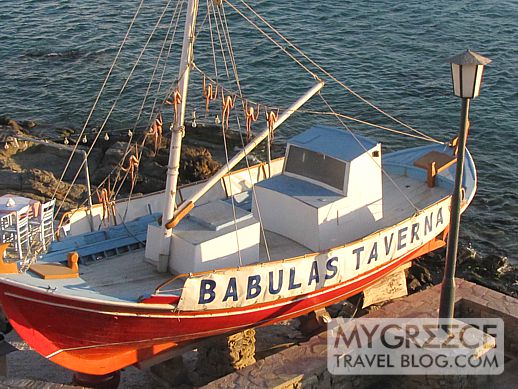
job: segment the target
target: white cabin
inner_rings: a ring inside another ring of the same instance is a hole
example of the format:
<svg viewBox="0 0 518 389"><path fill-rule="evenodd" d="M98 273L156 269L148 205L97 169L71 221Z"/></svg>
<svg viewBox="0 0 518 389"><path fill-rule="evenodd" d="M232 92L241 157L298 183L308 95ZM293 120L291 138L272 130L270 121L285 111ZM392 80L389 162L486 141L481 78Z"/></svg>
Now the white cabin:
<svg viewBox="0 0 518 389"><path fill-rule="evenodd" d="M254 216L262 222L264 228L289 238L316 252L344 244L373 230L376 221L383 217L382 192L381 145L369 139L334 128L321 126L315 126L288 141L284 166L281 174L255 184L256 201L252 202Z"/></svg>
<svg viewBox="0 0 518 389"><path fill-rule="evenodd" d="M281 235L312 251L321 251L348 243L375 230L376 221L383 217L382 192L381 145L364 137L350 134L340 129L321 126L316 126L293 138L288 143L282 172L254 184L254 199L245 207L239 204L239 195L252 196L250 190L234 197L234 208L231 200L214 200L196 206L174 229L171 241L171 259L168 269L173 273L192 273L258 262L261 241L260 222L265 230ZM158 255L150 253L159 248L148 232L146 255L150 259Z"/></svg>

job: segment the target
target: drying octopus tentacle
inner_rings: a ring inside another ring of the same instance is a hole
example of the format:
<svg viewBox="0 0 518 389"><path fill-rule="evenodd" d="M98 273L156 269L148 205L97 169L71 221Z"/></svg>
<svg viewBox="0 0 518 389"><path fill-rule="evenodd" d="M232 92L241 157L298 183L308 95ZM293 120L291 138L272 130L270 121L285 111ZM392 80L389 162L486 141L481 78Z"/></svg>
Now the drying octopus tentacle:
<svg viewBox="0 0 518 389"><path fill-rule="evenodd" d="M173 106L174 116L174 123L178 122L177 121L178 114L179 110L179 106L182 102L182 98L178 88L177 88L174 93L171 101L166 101L166 104L172 105Z"/></svg>
<svg viewBox="0 0 518 389"><path fill-rule="evenodd" d="M268 127L270 138L270 142L272 142L274 138L274 125L278 118L278 112L272 111L268 112L267 110L266 113L266 119Z"/></svg>
<svg viewBox="0 0 518 389"><path fill-rule="evenodd" d="M102 205L102 219L103 223L104 221L110 214L110 193L106 188L102 188L100 192L98 190L97 193L98 199L99 201Z"/></svg>
<svg viewBox="0 0 518 389"><path fill-rule="evenodd" d="M135 182L136 174L140 162L136 155L138 152L137 147L136 150L135 154L131 155L129 158L128 163L128 167L126 168L122 168L123 171L129 173L131 179L132 185L133 186Z"/></svg>
<svg viewBox="0 0 518 389"><path fill-rule="evenodd" d="M246 124L246 137L248 142L251 139L252 135L251 127L252 123L253 122L257 121L260 111L260 107L258 104L255 111L252 105L248 106L248 103L245 108Z"/></svg>
<svg viewBox="0 0 518 389"><path fill-rule="evenodd" d="M221 91L222 99L222 122L223 128L228 128L229 124L230 110L234 107L234 103L236 98L235 96L233 97L229 95L225 96L224 97L223 90Z"/></svg>
<svg viewBox="0 0 518 389"><path fill-rule="evenodd" d="M205 99L206 107L206 114L209 110L209 105L210 101L214 100L217 98L218 94L218 87L214 88L212 84L210 83L206 84L206 80L204 76L203 83L203 95Z"/></svg>
<svg viewBox="0 0 518 389"><path fill-rule="evenodd" d="M149 135L153 136L155 147L155 155L156 155L161 146L161 143L163 131L163 123L162 116L163 115L159 114L153 123L148 131L148 135Z"/></svg>

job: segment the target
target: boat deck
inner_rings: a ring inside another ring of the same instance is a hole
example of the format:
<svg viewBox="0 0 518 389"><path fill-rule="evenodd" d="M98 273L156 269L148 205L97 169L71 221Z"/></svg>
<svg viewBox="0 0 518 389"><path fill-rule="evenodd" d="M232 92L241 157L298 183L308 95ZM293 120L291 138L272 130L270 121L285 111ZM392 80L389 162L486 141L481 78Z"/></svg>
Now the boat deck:
<svg viewBox="0 0 518 389"><path fill-rule="evenodd" d="M50 293L60 293L95 299L99 298L122 302L137 302L140 298L151 295L157 286L167 280L173 278L171 274L157 272L155 266L146 261L144 256L145 250L135 250L85 266L80 265L80 278L48 281L39 278L31 273L5 276L14 280L45 289ZM440 186L430 188L420 180L406 176L393 176L389 179L385 175L383 183L383 201L384 217L378 221L372 232L391 226L414 214L416 209L422 209L440 200L449 194L447 190ZM270 231L265 231L267 244L261 239L259 262L277 260L311 254L311 250L292 240ZM183 286L183 279L178 279L166 288L168 292L175 291L179 292ZM237 258L235 266L239 266Z"/></svg>

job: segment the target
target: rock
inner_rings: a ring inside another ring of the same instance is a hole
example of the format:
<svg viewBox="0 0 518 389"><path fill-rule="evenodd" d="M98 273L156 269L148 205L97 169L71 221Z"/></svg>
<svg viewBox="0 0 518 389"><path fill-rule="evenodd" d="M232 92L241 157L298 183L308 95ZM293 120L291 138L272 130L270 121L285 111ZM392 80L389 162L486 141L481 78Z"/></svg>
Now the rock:
<svg viewBox="0 0 518 389"><path fill-rule="evenodd" d="M425 284L432 285L433 283L433 279L431 273L429 269L423 266L418 262L417 262L413 264L413 265L409 270L409 276L413 277L414 278L418 281L420 285L427 285Z"/></svg>
<svg viewBox="0 0 518 389"><path fill-rule="evenodd" d="M138 179L133 192L135 193L139 192L144 193L151 193L160 191L164 190L165 184L165 176L162 178L158 178L150 177L142 175L139 175ZM126 191L130 191L130 185L128 184L124 187Z"/></svg>
<svg viewBox="0 0 518 389"><path fill-rule="evenodd" d="M23 169L42 168L42 156L44 156L45 162L45 170L52 173L56 178L60 178L71 155L71 150L64 150L41 144L29 147L25 150L19 152L11 158ZM72 182L78 171L81 167L81 172L77 175L79 183L85 183L85 175L82 166L84 159L82 153L75 153L65 174L64 179L66 181ZM90 172L94 172L100 160L102 154L101 150L93 149L88 159Z"/></svg>
<svg viewBox="0 0 518 389"><path fill-rule="evenodd" d="M25 135L18 124L12 120L0 121L0 123L7 123L5 124L0 124L0 159L5 158L9 158L20 150L27 147L25 143L17 140L16 137L21 137L25 136Z"/></svg>
<svg viewBox="0 0 518 389"><path fill-rule="evenodd" d="M71 135L76 133L76 130L68 127L58 127L48 124L44 123L40 123L33 127L26 127L29 133L33 136L42 139L46 139L54 142L59 144L63 144L65 138L69 139L71 145L73 145L74 141L71 137Z"/></svg>
<svg viewBox="0 0 518 389"><path fill-rule="evenodd" d="M167 167L159 164L153 160L143 160L139 168L139 175L146 177L154 178L164 182L165 186L165 178L167 171Z"/></svg>
<svg viewBox="0 0 518 389"><path fill-rule="evenodd" d="M86 197L86 185L75 185L71 187L69 184L63 182L58 186L58 181L52 173L38 169L29 169L20 172L5 170L0 170L0 181L2 185L0 189L0 193L6 193L17 194L41 201L45 201L53 197L55 188L59 188L56 192L56 198L59 204L67 192L69 192L68 199L63 205L62 210L64 211L79 206Z"/></svg>
<svg viewBox="0 0 518 389"><path fill-rule="evenodd" d="M7 124L18 132L21 133L23 133L23 129L17 122L13 120L9 120Z"/></svg>
<svg viewBox="0 0 518 389"><path fill-rule="evenodd" d="M327 307L327 309L332 318L340 317L349 318L355 316L358 310L359 305L357 300L356 303L354 303L348 300L344 300L340 302Z"/></svg>
<svg viewBox="0 0 518 389"><path fill-rule="evenodd" d="M180 178L182 183L187 183L200 181L208 178L214 174L221 166L220 163L212 159L211 153L204 147L188 146L183 148L181 159L180 172Z"/></svg>
<svg viewBox="0 0 518 389"><path fill-rule="evenodd" d="M92 175L94 183L99 183L103 181L107 176L117 171L117 168L125 154L128 147L128 142L117 141L107 149L98 166L99 166Z"/></svg>
<svg viewBox="0 0 518 389"><path fill-rule="evenodd" d="M518 266L511 265L506 257L495 255L490 255L482 257L470 246L464 246L460 245L458 251L456 276L500 292L510 295L514 297L518 297ZM423 290L429 286L439 284L442 280L444 272L444 266L446 251L443 249L436 252L429 253L415 261L413 266L409 270L407 284L410 290L411 288L410 284L417 288L415 291ZM421 288L417 287L417 282L412 280L415 279L421 284Z"/></svg>
<svg viewBox="0 0 518 389"><path fill-rule="evenodd" d="M37 126L37 123L35 121L29 120L24 120L26 121L21 121L20 124L24 127L28 129L31 129Z"/></svg>
<svg viewBox="0 0 518 389"><path fill-rule="evenodd" d="M407 280L407 287L410 293L413 293L418 291L422 289L423 287L423 285L414 277L409 277Z"/></svg>

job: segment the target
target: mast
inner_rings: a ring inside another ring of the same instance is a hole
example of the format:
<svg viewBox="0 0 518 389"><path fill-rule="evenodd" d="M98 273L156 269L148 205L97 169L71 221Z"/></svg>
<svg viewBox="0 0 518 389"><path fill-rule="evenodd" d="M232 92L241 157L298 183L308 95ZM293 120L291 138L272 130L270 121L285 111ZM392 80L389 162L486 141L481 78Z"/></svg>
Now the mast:
<svg viewBox="0 0 518 389"><path fill-rule="evenodd" d="M168 261L169 263L171 229L166 228L166 224L174 215L181 151L182 139L185 132L184 122L190 72L194 56L194 47L196 20L198 11L199 0L189 0L187 10L179 72L178 91L181 97L181 100L175 121L170 128L172 132L170 146L169 159L167 172L163 214L161 230L162 235L160 253L158 263L158 270L163 272L167 271Z"/></svg>

